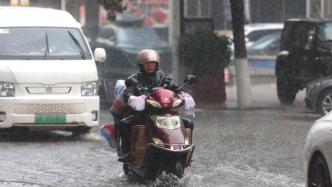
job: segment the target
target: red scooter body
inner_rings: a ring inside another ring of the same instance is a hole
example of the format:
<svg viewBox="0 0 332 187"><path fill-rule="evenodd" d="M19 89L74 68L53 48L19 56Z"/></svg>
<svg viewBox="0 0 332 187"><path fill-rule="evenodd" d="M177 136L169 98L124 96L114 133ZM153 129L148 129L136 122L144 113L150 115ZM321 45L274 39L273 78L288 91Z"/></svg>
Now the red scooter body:
<svg viewBox="0 0 332 187"><path fill-rule="evenodd" d="M185 128L184 124L178 111L176 110L184 104L184 99L182 98L172 91L162 88L154 90L144 101L145 103L145 109L148 120L147 124L132 125L131 149L129 157L129 161L124 162L123 166L125 174L131 171L146 179L154 179L164 171L168 173L172 173L180 178L184 175L184 169L190 165L194 149L194 145L192 143L192 130L189 128Z"/></svg>

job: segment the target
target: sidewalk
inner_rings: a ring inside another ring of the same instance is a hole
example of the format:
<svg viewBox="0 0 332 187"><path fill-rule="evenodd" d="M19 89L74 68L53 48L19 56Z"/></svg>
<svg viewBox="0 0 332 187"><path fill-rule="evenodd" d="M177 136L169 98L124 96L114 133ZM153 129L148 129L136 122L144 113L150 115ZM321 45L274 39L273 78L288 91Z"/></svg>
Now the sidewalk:
<svg viewBox="0 0 332 187"><path fill-rule="evenodd" d="M253 101L253 105L249 109L263 109L268 108L272 109L279 108L283 108L286 106L281 105L278 99L276 88L275 77L273 76L251 76L251 89ZM224 104L217 103L207 104L202 104L197 106L197 108L206 109L226 109L224 110L231 109L237 109L238 102L237 99L237 90L235 81L233 80L234 83L230 85L226 85L226 94L227 98ZM304 104L305 90L298 92L298 93L294 102L293 106L299 107L304 109Z"/></svg>
<svg viewBox="0 0 332 187"><path fill-rule="evenodd" d="M259 84L252 84L251 89L253 101L253 108L278 108L282 107L278 99L275 82L269 82L271 83ZM225 106L227 108L237 108L237 92L236 85L232 85L230 86L226 86L226 92L227 98ZM298 93L295 100L294 105L303 105L304 108L304 103L305 91L303 90ZM261 78L264 79L264 77Z"/></svg>

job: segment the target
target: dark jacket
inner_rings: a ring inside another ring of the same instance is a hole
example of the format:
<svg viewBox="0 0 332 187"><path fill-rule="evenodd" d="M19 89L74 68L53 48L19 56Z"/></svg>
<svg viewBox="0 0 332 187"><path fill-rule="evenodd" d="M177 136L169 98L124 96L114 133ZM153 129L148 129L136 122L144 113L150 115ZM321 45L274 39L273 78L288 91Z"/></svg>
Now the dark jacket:
<svg viewBox="0 0 332 187"><path fill-rule="evenodd" d="M178 92L180 91L178 86L172 82L174 81L163 72L158 70L154 74L150 75L145 74L140 72L132 75L127 78L126 83L127 88L124 92L124 98L127 103L128 99L131 95L138 96L144 94L135 86L131 86L127 84L127 80L133 78L134 78L138 81L141 86L145 87L150 91L154 88L159 87L163 87L167 89L173 90L174 92Z"/></svg>

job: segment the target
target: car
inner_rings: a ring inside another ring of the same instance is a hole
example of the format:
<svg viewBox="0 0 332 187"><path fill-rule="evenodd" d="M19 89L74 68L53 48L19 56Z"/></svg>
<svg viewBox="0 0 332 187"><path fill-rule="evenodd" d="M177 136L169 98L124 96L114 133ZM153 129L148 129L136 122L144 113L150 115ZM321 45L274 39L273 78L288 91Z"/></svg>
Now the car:
<svg viewBox="0 0 332 187"><path fill-rule="evenodd" d="M324 77L328 77L332 72L331 54L332 44L332 22L330 21L307 19L290 19L285 21L285 26L283 30L280 45L280 51L277 56L275 69L277 89L277 94L281 104L291 104L294 102L297 92L307 87L307 84L311 81Z"/></svg>
<svg viewBox="0 0 332 187"><path fill-rule="evenodd" d="M332 114L331 112L326 115L315 121L314 125L309 129L306 139L304 151L305 175L305 182L307 187L315 187L319 186L324 187L328 187L332 186L332 175L331 177L332 169L332 148L331 150L332 142L332 136L331 132L332 128Z"/></svg>
<svg viewBox="0 0 332 187"><path fill-rule="evenodd" d="M248 47L254 43L254 42L267 35L275 33L281 33L281 32L283 28L283 23L253 23L251 24L246 24L244 28L245 30L245 36L246 44Z"/></svg>
<svg viewBox="0 0 332 187"><path fill-rule="evenodd" d="M130 75L138 71L138 67L136 63L136 57L139 51L146 48L150 48L158 51L161 57L161 69L167 73L171 72L172 64L172 55L171 50L167 42L162 40L154 29L144 26L141 20L134 16L124 13L117 15L114 23L101 27L98 35L93 45L95 48L100 47L105 48L107 56L106 61L97 65L99 76L100 86L100 90L99 94L101 98L102 102L109 104L112 102L113 92L116 80L121 79L125 79Z"/></svg>
<svg viewBox="0 0 332 187"><path fill-rule="evenodd" d="M101 62L105 60L106 55L104 50L100 48L95 49L95 59L94 57L79 24L68 12L60 10L45 8L19 7L0 7L0 17L5 17L11 19L3 19L0 23L0 42L4 47L0 48L0 122L0 129L18 128L40 130L62 130L71 131L75 134L87 133L93 127L98 126L99 120L99 97L97 94L98 75L95 61Z"/></svg>
<svg viewBox="0 0 332 187"><path fill-rule="evenodd" d="M250 74L253 75L265 75L274 76L274 72L276 57L279 51L280 43L281 32L282 31L267 35L254 42L254 43L247 48L248 62L250 69Z"/></svg>
<svg viewBox="0 0 332 187"><path fill-rule="evenodd" d="M281 32L283 28L283 23L253 23L249 24L246 24L244 27L244 31L246 46L247 48L251 46L254 42L267 35L277 33L281 33ZM232 42L233 39L233 37L232 33L229 33L228 36ZM232 44L231 47L232 51L234 51L234 44Z"/></svg>
<svg viewBox="0 0 332 187"><path fill-rule="evenodd" d="M263 75L274 76L274 70L275 66L276 56L278 54L280 45L281 31L277 32L264 36L256 41L251 45L247 48L247 54L248 62L250 73L250 75ZM230 67L229 65L230 73L231 71L230 76L234 76L235 72L234 67L234 63L233 61ZM232 77L228 79L230 80L234 79ZM231 82L233 81L228 81Z"/></svg>
<svg viewBox="0 0 332 187"><path fill-rule="evenodd" d="M272 34L269 34L263 37L252 43L247 49L247 53L249 57L252 56L275 56L278 54L280 46L281 30L280 32L276 32Z"/></svg>
<svg viewBox="0 0 332 187"><path fill-rule="evenodd" d="M305 107L311 111L311 112L316 113L323 115L324 115L332 111L332 76L322 78L309 82L306 88L305 103Z"/></svg>

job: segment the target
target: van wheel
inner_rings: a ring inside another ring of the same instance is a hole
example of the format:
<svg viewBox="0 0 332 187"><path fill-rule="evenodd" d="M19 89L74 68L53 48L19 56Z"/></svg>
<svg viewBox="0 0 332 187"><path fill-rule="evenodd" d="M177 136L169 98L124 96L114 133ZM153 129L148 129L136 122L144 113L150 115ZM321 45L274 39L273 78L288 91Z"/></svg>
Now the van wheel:
<svg viewBox="0 0 332 187"><path fill-rule="evenodd" d="M72 136L74 136L74 137L82 135L87 134L89 133L91 128L87 127L78 127L72 130Z"/></svg>
<svg viewBox="0 0 332 187"><path fill-rule="evenodd" d="M281 103L282 104L292 104L294 101L296 96L296 92L292 86L289 82L284 72L280 72L278 76L277 77L277 92L279 100Z"/></svg>
<svg viewBox="0 0 332 187"><path fill-rule="evenodd" d="M322 115L324 115L331 111L332 109L332 89L325 91L320 95L320 96L317 103L317 112Z"/></svg>
<svg viewBox="0 0 332 187"><path fill-rule="evenodd" d="M329 174L328 167L324 158L320 155L318 155L312 162L310 165L309 169L308 180L308 187L326 187L331 186L330 176Z"/></svg>

